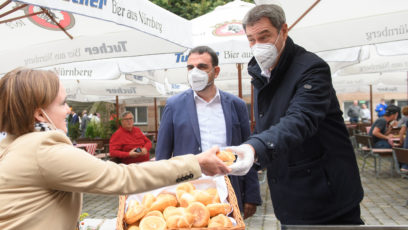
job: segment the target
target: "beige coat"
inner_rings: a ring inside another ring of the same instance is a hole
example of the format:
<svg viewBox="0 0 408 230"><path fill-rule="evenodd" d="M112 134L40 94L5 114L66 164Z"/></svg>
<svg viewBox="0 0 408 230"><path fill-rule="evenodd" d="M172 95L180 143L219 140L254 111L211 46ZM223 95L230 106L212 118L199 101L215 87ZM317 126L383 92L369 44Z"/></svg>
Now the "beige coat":
<svg viewBox="0 0 408 230"><path fill-rule="evenodd" d="M146 163L126 165L100 160L80 149L73 147L66 135L58 131L28 133L16 139L10 134L0 144L0 229L42 229L52 229L57 230L62 229L73 230L81 213L82 201L82 192L114 195L138 193L191 179L195 179L201 176L200 166L193 154L174 158L169 161L146 162Z"/></svg>

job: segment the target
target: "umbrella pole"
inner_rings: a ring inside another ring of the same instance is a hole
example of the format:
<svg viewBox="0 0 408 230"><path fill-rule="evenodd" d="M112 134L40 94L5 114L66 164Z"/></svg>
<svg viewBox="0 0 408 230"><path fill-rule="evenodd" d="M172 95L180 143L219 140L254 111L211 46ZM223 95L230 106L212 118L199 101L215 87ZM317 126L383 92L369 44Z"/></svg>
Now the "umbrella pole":
<svg viewBox="0 0 408 230"><path fill-rule="evenodd" d="M119 104L118 95L116 95L116 124L118 128L119 126Z"/></svg>
<svg viewBox="0 0 408 230"><path fill-rule="evenodd" d="M238 63L239 64L235 64L237 65L238 73L238 94L239 98L243 99L242 98L242 64Z"/></svg>
<svg viewBox="0 0 408 230"><path fill-rule="evenodd" d="M254 128L254 99L253 86L251 83L251 106L250 110L251 109L250 114L251 118L250 116L251 124L251 132L253 132Z"/></svg>
<svg viewBox="0 0 408 230"><path fill-rule="evenodd" d="M320 1L321 0L316 0L301 16L289 27L288 31L290 31L298 22L312 10Z"/></svg>
<svg viewBox="0 0 408 230"><path fill-rule="evenodd" d="M373 102L372 87L371 83L369 86L370 86L370 106L371 124L373 124L373 105L374 107Z"/></svg>
<svg viewBox="0 0 408 230"><path fill-rule="evenodd" d="M71 39L73 39L73 36L72 36L67 32L65 28L61 26L49 12L49 11L42 7L40 7L44 12L58 27Z"/></svg>
<svg viewBox="0 0 408 230"><path fill-rule="evenodd" d="M158 140L157 139L158 129L157 114L157 99L155 96L154 101L154 116L155 126L155 130L154 141Z"/></svg>

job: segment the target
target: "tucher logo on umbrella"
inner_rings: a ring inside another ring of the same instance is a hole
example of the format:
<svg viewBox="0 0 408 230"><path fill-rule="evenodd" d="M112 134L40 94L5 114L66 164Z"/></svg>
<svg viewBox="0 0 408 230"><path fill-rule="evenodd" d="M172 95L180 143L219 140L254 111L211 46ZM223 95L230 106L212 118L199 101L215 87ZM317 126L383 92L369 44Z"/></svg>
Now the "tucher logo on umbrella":
<svg viewBox="0 0 408 230"><path fill-rule="evenodd" d="M70 13L62 11L54 10L50 10L49 12L51 13L54 18L65 30L69 30L70 29L75 25L75 21L74 16ZM60 29L47 15L43 13L44 14L38 14L27 18L29 18L29 19L32 23L45 29L52 30L60 30ZM42 10L39 7L31 5L30 5L24 8L25 15L26 14L31 14Z"/></svg>
<svg viewBox="0 0 408 230"><path fill-rule="evenodd" d="M245 34L242 24L242 22L237 20L232 20L234 21L230 21L215 25L215 29L213 30L213 34L216 36L230 36L241 35Z"/></svg>

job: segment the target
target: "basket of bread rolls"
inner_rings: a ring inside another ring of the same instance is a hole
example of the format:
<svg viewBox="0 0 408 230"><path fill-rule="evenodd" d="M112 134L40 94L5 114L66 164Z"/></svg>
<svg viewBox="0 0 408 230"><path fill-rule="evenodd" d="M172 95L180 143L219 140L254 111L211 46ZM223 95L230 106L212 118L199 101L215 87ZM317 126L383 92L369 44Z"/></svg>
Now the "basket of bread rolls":
<svg viewBox="0 0 408 230"><path fill-rule="evenodd" d="M245 225L239 210L236 197L232 186L227 176L209 177L205 176L199 179L161 188L143 193L119 197L119 204L117 220L117 230L134 230L138 229L142 230L183 229L245 229Z"/></svg>

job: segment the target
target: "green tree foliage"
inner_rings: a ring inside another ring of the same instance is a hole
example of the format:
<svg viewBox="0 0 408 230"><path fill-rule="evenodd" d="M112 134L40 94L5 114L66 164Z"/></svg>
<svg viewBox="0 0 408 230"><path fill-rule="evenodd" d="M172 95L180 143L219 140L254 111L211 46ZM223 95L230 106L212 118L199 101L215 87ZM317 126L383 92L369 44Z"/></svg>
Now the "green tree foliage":
<svg viewBox="0 0 408 230"><path fill-rule="evenodd" d="M213 10L218 6L223 5L234 0L152 0L150 1L168 10L173 13L189 20L197 17L209 12ZM242 0L244 1L253 3L253 0Z"/></svg>
<svg viewBox="0 0 408 230"><path fill-rule="evenodd" d="M74 124L68 123L68 135L72 141L74 141L78 139L81 134L80 133L79 123Z"/></svg>

